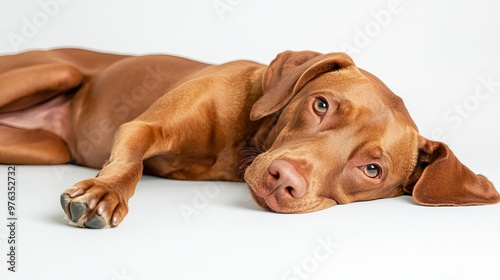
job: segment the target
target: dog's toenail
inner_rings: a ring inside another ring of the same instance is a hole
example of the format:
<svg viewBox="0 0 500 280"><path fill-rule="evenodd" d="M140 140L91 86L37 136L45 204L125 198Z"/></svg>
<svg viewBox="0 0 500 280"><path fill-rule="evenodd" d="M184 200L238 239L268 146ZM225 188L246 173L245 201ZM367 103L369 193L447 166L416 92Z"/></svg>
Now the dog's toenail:
<svg viewBox="0 0 500 280"><path fill-rule="evenodd" d="M73 197L78 196L84 193L84 190L80 189L75 190L72 194L71 192L70 197Z"/></svg>
<svg viewBox="0 0 500 280"><path fill-rule="evenodd" d="M67 212L67 207L69 202L67 200L71 197L67 194L62 194L60 197L60 203L65 213Z"/></svg>

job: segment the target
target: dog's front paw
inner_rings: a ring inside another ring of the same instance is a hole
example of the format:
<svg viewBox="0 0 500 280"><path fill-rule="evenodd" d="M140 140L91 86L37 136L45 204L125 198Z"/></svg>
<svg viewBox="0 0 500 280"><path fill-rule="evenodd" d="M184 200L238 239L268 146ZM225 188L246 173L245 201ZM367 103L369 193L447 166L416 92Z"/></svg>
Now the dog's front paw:
<svg viewBox="0 0 500 280"><path fill-rule="evenodd" d="M115 190L105 183L97 179L89 179L81 182L66 190L60 197L62 207L66 214L67 219L71 225L96 229L111 227L117 226L123 219L128 212L127 201L120 192Z"/></svg>

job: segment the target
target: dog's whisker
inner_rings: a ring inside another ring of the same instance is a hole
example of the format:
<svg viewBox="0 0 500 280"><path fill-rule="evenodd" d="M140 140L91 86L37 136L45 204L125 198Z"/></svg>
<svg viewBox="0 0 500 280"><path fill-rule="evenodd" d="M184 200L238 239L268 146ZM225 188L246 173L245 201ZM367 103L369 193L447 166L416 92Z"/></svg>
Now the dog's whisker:
<svg viewBox="0 0 500 280"><path fill-rule="evenodd" d="M251 165L251 164L258 155L266 151L265 147L261 142L254 138L252 138L252 143L256 144L255 146L249 145L241 149L242 158L240 162L240 167L238 173L238 177L243 178L246 168Z"/></svg>

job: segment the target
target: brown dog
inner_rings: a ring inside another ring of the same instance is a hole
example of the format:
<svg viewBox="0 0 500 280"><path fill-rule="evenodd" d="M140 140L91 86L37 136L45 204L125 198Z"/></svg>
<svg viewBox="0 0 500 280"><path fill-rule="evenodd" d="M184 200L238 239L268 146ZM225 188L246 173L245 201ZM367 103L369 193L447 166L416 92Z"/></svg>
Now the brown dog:
<svg viewBox="0 0 500 280"><path fill-rule="evenodd" d="M171 56L122 56L71 49L37 51L0 57L0 164L58 164L70 162L96 168L104 166L97 177L80 182L62 193L61 203L71 224L81 227L100 228L118 225L128 212L128 203L143 172L167 178L198 180L246 180L256 201L264 208L282 213L301 213L319 210L338 204L411 194L418 203L425 205L474 205L500 202L500 196L490 181L464 167L444 143L430 141L420 136L402 101L373 75L356 67L351 59L343 53L322 54L311 52L283 52L267 67L250 61L237 61L215 66Z"/></svg>

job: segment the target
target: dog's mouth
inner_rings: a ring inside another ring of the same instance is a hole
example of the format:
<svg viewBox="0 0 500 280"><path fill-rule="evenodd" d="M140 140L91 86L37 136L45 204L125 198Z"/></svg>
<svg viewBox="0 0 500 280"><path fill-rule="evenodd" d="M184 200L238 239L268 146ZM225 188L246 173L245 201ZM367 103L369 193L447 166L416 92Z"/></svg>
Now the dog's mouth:
<svg viewBox="0 0 500 280"><path fill-rule="evenodd" d="M335 201L322 198L295 200L284 199L279 196L272 193L265 197L259 196L254 190L254 186L253 188L249 183L249 187L253 198L256 203L265 210L277 213L288 214L295 214L308 213L318 211L332 206L338 204Z"/></svg>
<svg viewBox="0 0 500 280"><path fill-rule="evenodd" d="M254 201L265 210L266 210L278 213L297 213L291 209L292 208L287 207L286 203L280 202L273 193L270 194L266 196L261 196L255 191L253 186L249 184L249 185Z"/></svg>
<svg viewBox="0 0 500 280"><path fill-rule="evenodd" d="M266 203L265 198L261 197L260 196L256 194L254 190L250 184L248 184L250 191L254 200L259 206L265 210L274 212L278 212L274 210Z"/></svg>

